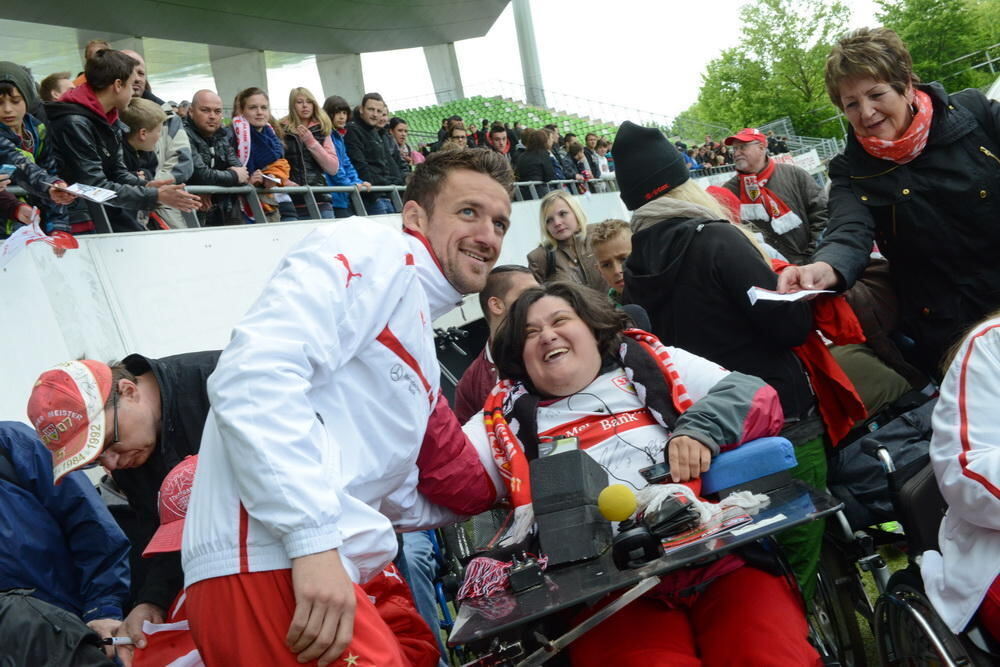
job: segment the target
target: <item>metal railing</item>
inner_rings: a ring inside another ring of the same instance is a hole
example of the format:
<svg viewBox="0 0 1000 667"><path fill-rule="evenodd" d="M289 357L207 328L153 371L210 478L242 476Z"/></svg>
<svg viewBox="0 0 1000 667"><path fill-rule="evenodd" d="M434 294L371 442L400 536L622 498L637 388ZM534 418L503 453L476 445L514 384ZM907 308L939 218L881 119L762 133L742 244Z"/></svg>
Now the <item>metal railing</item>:
<svg viewBox="0 0 1000 667"><path fill-rule="evenodd" d="M761 126L759 130L765 134L772 131L777 135L786 137L786 144L793 155L798 155L815 149L820 160L829 160L843 150L845 143L842 139L810 137L802 136L796 134L790 118L786 116Z"/></svg>
<svg viewBox="0 0 1000 667"><path fill-rule="evenodd" d="M403 206L402 195L406 186L374 186L363 191L355 186L301 186L258 188L248 185L225 187L220 186L190 185L184 189L193 194L241 196L245 198L255 220L259 222L267 222L260 195L282 193L292 195L302 195L311 219L318 220L323 218L316 195L331 193L348 193L356 215L364 216L368 214L362 193L387 193L396 211L401 213ZM611 176L587 181L570 180L524 181L514 183L513 194L514 201L526 201L521 186L528 189L531 199L539 199L538 186L544 185L552 187L574 186L567 189L572 194L579 194L576 186L584 186L591 192L598 192L597 183L604 183L612 191L618 191L617 181ZM85 200L97 233L109 233L113 231L104 205ZM181 212L189 229L202 227L197 212ZM28 194L20 187L9 187L7 191L18 197Z"/></svg>
<svg viewBox="0 0 1000 667"><path fill-rule="evenodd" d="M735 172L735 166L732 164L727 164L725 165L720 165L708 167L701 167L697 169L691 169L691 176L696 177L706 176L723 173Z"/></svg>

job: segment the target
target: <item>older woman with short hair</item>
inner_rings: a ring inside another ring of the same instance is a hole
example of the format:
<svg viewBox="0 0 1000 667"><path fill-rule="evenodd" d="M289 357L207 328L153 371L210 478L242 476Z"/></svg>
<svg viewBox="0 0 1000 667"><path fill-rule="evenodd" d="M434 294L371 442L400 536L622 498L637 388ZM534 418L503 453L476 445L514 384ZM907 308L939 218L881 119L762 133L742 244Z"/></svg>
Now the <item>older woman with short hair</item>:
<svg viewBox="0 0 1000 667"><path fill-rule="evenodd" d="M851 123L846 150L831 161L830 219L825 238L813 256L813 263L783 270L778 290L851 288L868 263L874 240L889 262L900 309L901 331L916 343L912 362L937 378L944 353L969 326L1000 305L1000 224L1000 104L971 89L949 95L939 83L921 84L913 70L910 54L896 33L885 28L861 29L850 34L836 45L827 59L825 76L828 95Z"/></svg>

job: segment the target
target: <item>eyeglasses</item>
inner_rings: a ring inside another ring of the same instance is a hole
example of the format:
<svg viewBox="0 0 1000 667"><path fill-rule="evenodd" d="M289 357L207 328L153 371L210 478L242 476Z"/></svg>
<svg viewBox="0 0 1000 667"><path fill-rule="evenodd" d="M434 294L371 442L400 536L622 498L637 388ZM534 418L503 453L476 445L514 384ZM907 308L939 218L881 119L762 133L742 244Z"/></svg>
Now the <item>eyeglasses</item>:
<svg viewBox="0 0 1000 667"><path fill-rule="evenodd" d="M107 448L120 442L119 431L119 421L118 404L119 394L116 389L113 396L113 439L111 443L102 449L102 454Z"/></svg>

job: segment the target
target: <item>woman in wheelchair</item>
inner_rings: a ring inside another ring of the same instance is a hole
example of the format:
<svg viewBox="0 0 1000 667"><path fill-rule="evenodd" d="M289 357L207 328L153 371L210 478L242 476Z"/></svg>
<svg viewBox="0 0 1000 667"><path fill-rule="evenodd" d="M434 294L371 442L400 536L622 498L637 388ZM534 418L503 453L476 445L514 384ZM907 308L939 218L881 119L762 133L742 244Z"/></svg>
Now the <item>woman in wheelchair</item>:
<svg viewBox="0 0 1000 667"><path fill-rule="evenodd" d="M973 619L996 641L1000 642L1000 417L996 414L1000 401L1000 315L999 311L972 329L958 349L944 379L934 413L930 455L936 478L948 509L939 531L939 552L925 551L921 568L926 594L943 620L954 633L962 633Z"/></svg>
<svg viewBox="0 0 1000 667"><path fill-rule="evenodd" d="M515 508L515 528L525 535L533 522L527 459L544 454L552 437L569 435L608 472L609 479L637 490L647 485L638 470L667 458L674 482L688 482L697 494L700 475L709 469L713 456L753 438L777 434L784 420L775 390L757 378L729 371L679 348L665 347L653 335L624 327L624 318L602 294L578 285L558 282L527 290L514 305L494 340L493 355L503 380L488 397L482 417L474 417L463 429L481 452L488 447L497 466L491 472L501 497L506 496ZM657 588L621 610L569 646L573 665L815 665L818 656L807 640L807 625L800 598L786 578L749 566L741 556L732 553L712 563L668 574Z"/></svg>

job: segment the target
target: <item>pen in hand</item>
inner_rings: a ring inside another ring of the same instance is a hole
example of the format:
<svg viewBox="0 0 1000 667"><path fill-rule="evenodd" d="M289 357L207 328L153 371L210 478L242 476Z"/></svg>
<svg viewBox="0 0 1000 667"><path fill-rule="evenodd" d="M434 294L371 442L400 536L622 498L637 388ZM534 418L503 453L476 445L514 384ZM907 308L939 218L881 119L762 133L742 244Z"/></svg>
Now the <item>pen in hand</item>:
<svg viewBox="0 0 1000 667"><path fill-rule="evenodd" d="M102 643L105 645L132 645L134 644L133 640L129 637L107 637L102 639Z"/></svg>

